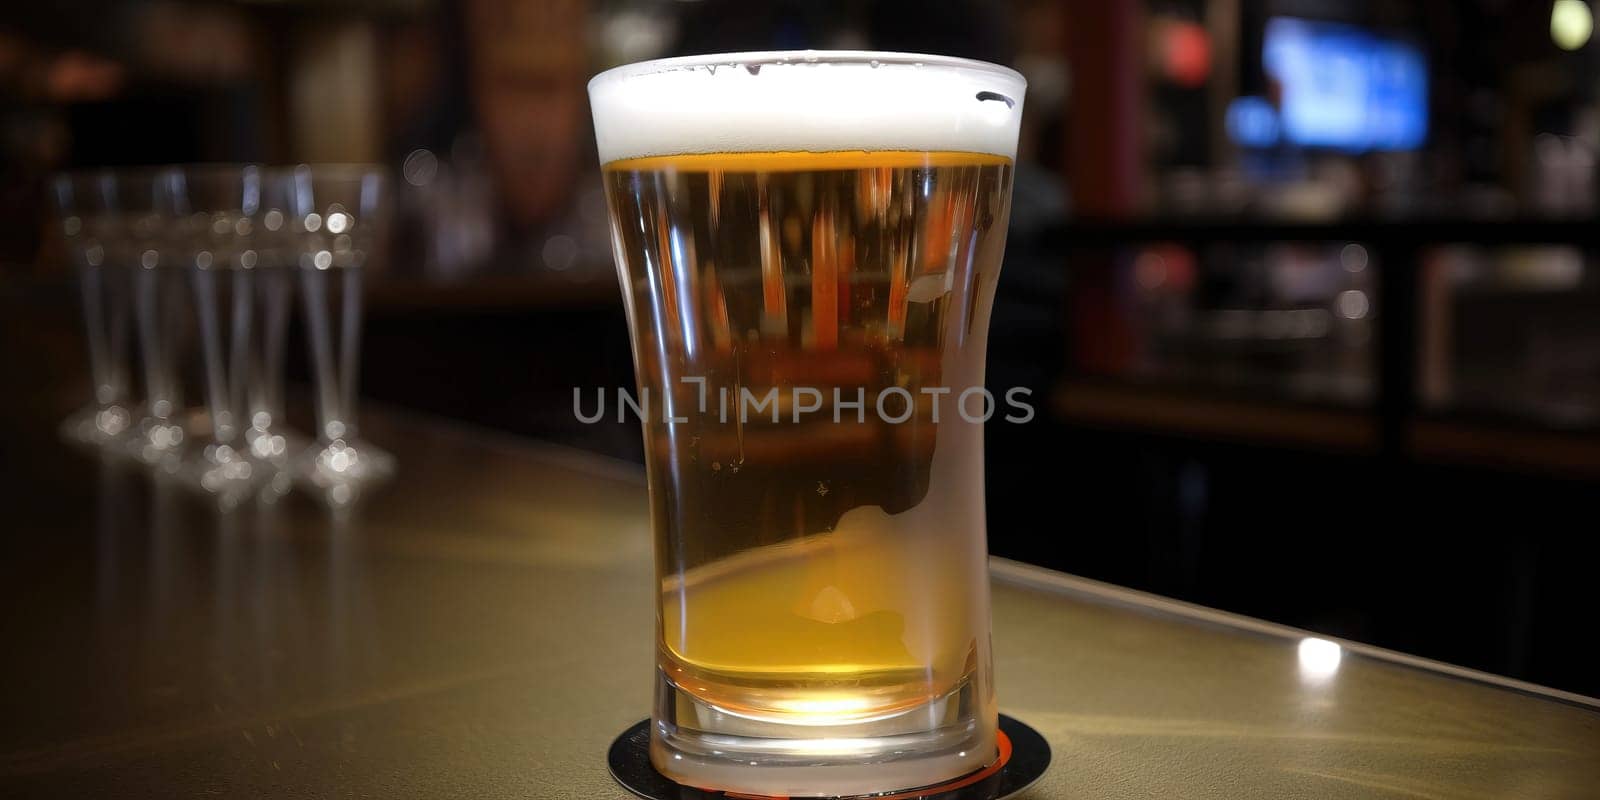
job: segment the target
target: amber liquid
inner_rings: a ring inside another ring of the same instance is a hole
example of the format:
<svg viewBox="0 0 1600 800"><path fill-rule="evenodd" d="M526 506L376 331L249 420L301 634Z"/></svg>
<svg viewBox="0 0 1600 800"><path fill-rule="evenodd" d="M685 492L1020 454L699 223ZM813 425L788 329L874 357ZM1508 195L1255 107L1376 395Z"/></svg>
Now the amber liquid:
<svg viewBox="0 0 1600 800"><path fill-rule="evenodd" d="M964 692L963 710L993 729L980 426L962 420L956 402L963 389L982 386L985 340L1008 216L1012 164L1003 157L959 152L793 152L670 156L611 162L604 171L640 386L650 397L645 433L658 580L658 667L682 691L739 716L823 725L880 719ZM821 407L795 418L795 407L815 403L794 394L796 386L818 390ZM740 406L745 391L758 400L775 387L778 422L769 407ZM864 410L834 407L834 389L846 401L865 399Z"/></svg>

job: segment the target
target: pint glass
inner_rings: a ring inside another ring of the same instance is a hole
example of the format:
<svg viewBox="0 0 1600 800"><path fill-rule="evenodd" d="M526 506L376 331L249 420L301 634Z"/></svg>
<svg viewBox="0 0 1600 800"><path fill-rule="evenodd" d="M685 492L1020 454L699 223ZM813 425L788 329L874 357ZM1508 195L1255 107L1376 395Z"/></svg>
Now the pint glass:
<svg viewBox="0 0 1600 800"><path fill-rule="evenodd" d="M1009 68L944 57L864 52L798 52L719 55L648 62L602 72L589 87L638 384L625 405L643 419L657 581L656 680L650 757L657 770L686 785L759 795L860 795L934 785L983 768L995 760L997 712L991 667L981 424L1003 410L983 387L987 327L1005 240L1024 80Z"/></svg>

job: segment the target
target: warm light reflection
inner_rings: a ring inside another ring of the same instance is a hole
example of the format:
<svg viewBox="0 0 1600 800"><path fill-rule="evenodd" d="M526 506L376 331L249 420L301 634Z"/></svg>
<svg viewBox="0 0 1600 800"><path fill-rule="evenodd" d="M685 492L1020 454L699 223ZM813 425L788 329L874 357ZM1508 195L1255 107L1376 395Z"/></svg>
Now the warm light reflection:
<svg viewBox="0 0 1600 800"><path fill-rule="evenodd" d="M776 700L772 705L787 713L811 716L846 717L871 710L873 706L869 698L859 695L842 694L834 697L811 697Z"/></svg>
<svg viewBox="0 0 1600 800"><path fill-rule="evenodd" d="M848 755L860 753L874 741L873 737L851 738L830 738L807 739L771 739L762 741L758 752L773 753L801 753L820 756L835 755Z"/></svg>
<svg viewBox="0 0 1600 800"><path fill-rule="evenodd" d="M1337 674L1342 658L1342 647L1336 643L1322 638L1308 637L1300 641L1298 648L1298 658L1299 670L1302 681L1314 684L1320 684L1329 681Z"/></svg>

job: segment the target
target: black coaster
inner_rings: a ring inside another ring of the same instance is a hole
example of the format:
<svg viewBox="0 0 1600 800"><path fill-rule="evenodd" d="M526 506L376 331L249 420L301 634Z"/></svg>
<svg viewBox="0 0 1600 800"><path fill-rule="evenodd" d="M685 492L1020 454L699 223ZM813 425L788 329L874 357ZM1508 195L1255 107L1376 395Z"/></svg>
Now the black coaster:
<svg viewBox="0 0 1600 800"><path fill-rule="evenodd" d="M999 717L1000 749L998 762L975 773L937 785L918 789L864 796L878 800L1001 800L1022 791L1044 774L1051 760L1051 752L1045 739L1033 729L1002 713ZM611 745L608 756L610 773L620 785L645 800L723 800L730 797L750 800L750 795L725 793L679 785L655 770L649 759L650 720L646 719L627 729Z"/></svg>

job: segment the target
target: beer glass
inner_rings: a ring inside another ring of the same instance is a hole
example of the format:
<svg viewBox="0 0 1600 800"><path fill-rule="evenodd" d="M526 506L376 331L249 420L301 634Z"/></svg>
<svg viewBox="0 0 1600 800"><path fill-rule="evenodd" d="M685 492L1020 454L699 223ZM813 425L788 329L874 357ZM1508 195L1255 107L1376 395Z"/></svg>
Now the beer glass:
<svg viewBox="0 0 1600 800"><path fill-rule="evenodd" d="M872 794L935 785L984 768L996 759L997 710L992 681L982 462L982 421L996 411L983 386L988 321L1004 245L1024 80L1013 70L979 62L923 55L811 51L678 58L619 67L593 78L589 90L639 388L618 408L643 417L657 581L657 670L650 759L659 772L687 785L749 794L807 796Z"/></svg>

